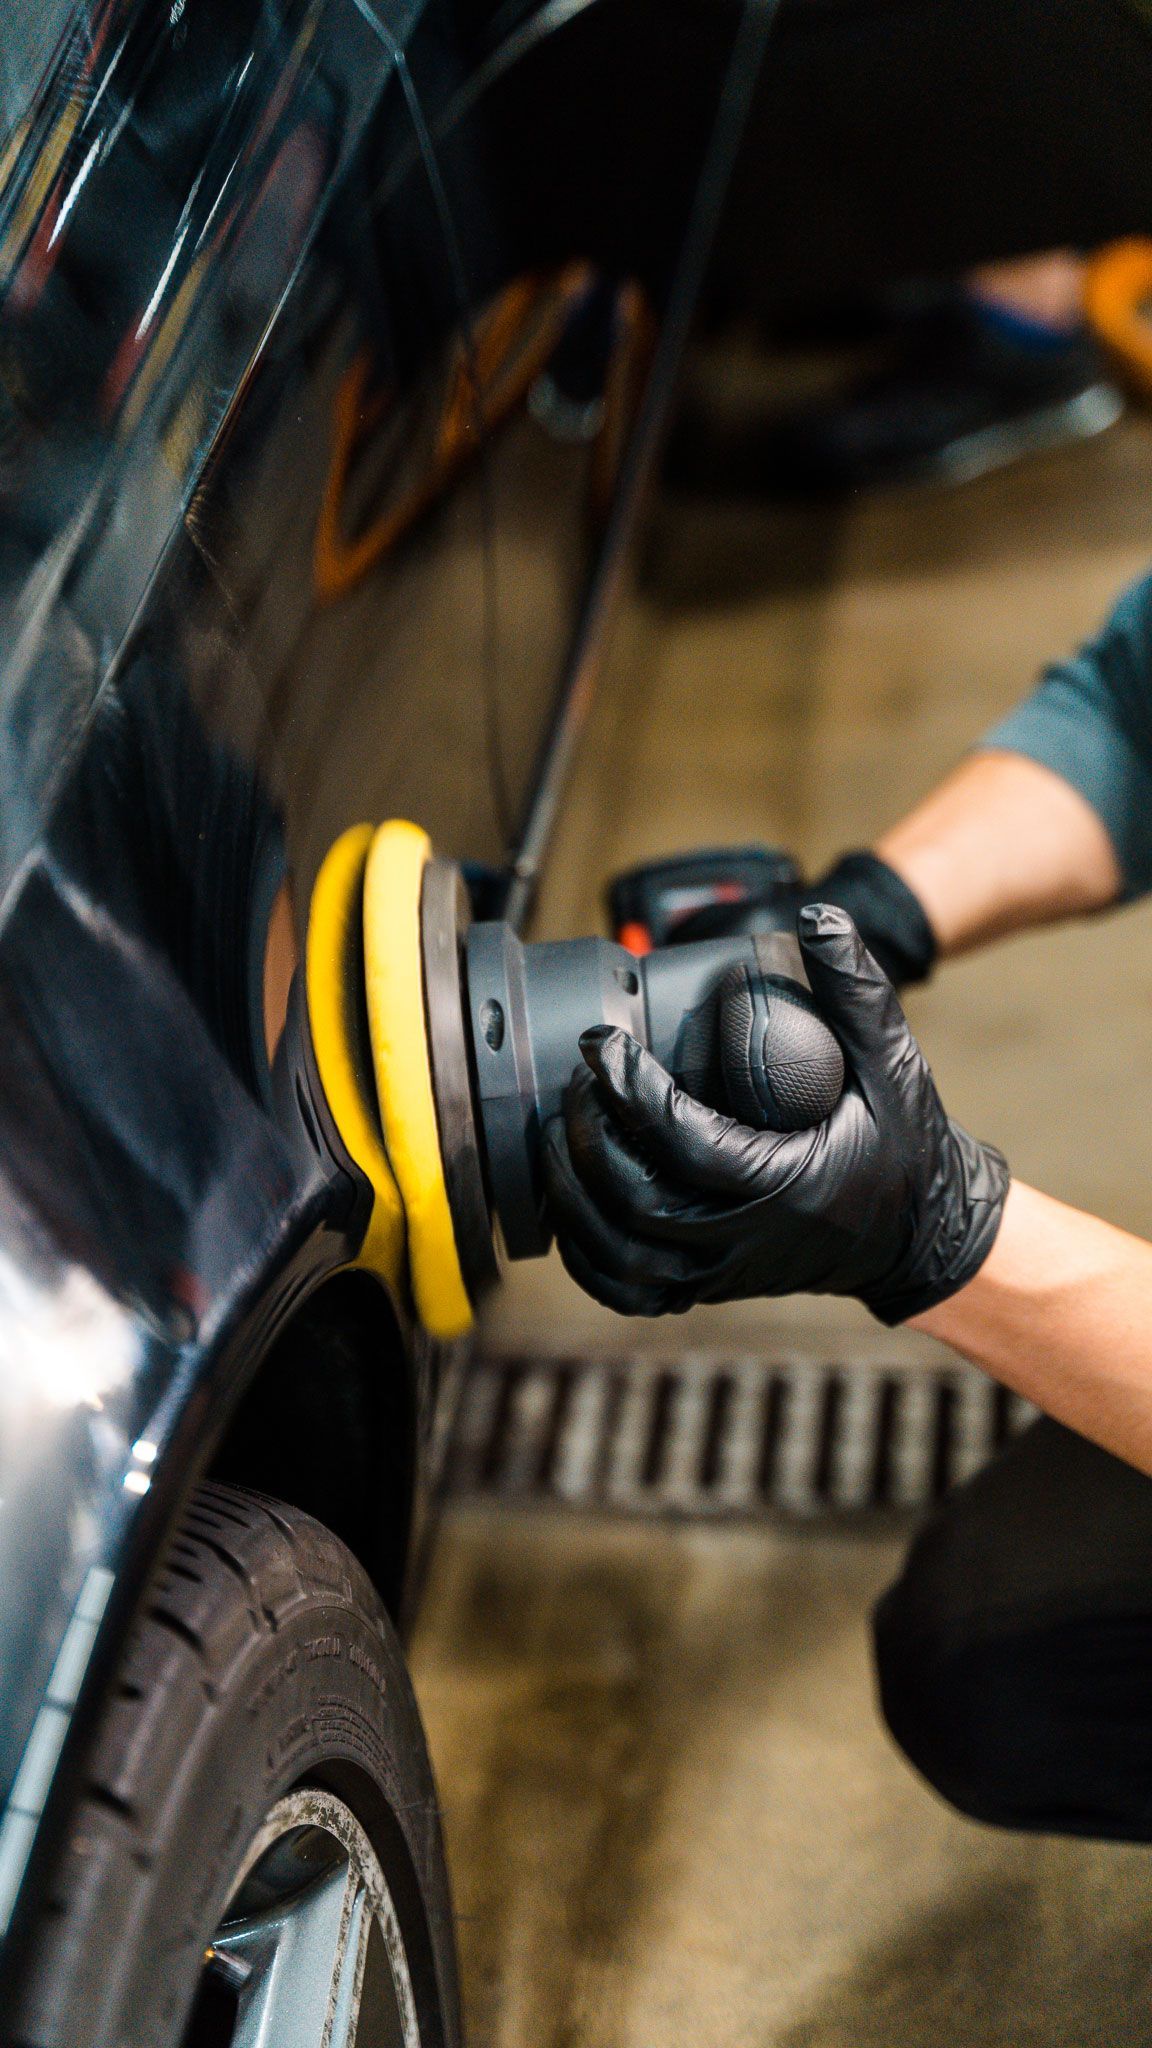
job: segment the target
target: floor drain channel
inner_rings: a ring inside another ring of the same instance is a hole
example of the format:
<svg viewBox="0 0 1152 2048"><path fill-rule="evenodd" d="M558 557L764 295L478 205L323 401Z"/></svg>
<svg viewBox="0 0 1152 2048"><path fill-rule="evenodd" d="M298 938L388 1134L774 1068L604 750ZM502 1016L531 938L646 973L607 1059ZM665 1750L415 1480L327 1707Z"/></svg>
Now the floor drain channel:
<svg viewBox="0 0 1152 2048"><path fill-rule="evenodd" d="M478 1356L466 1371L442 1470L447 1493L530 1503L550 1502L631 1514L745 1518L784 1512L801 1516L923 1509L982 1465L1037 1412L971 1368L873 1365L698 1355L675 1361Z"/></svg>

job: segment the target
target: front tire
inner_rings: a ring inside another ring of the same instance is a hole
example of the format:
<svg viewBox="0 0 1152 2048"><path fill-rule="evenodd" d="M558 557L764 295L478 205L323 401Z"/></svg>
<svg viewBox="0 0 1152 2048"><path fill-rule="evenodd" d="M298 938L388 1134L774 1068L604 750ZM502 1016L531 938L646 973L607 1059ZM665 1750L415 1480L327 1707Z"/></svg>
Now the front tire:
<svg viewBox="0 0 1152 2048"><path fill-rule="evenodd" d="M12 2036L21 2048L228 2048L252 2040L279 2039L354 2048L460 2048L453 1923L435 1790L411 1683L387 1615L357 1561L329 1531L299 1511L231 1487L207 1485L197 1491L139 1616L101 1717L89 1773L31 1943Z"/></svg>

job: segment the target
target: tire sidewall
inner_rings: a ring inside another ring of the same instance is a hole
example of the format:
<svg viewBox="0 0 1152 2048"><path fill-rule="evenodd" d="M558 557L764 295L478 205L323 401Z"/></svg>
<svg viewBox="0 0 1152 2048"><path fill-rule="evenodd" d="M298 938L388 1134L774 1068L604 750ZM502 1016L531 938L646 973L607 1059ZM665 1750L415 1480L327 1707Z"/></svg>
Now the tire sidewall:
<svg viewBox="0 0 1152 2048"><path fill-rule="evenodd" d="M104 1800L81 1802L65 1851L59 1888L69 1915L50 1917L33 1954L30 1993L18 2040L65 2048L180 2048L208 1946L218 1928L250 1846L276 1803L298 1787L320 1787L342 1799L368 1836L393 1899L409 1969L423 2048L459 2048L454 1929L435 1787L414 1695L398 1641L383 1606L358 1564L330 1532L294 1510L228 1489L211 1487L195 1498L185 1534L216 1559L207 1638L172 1630L171 1578L142 1613L108 1701L93 1757L93 1782L105 1785ZM236 1551L244 1566L225 1558L227 1523L245 1517ZM180 1536L176 1536L166 1569L180 1571ZM120 1802L108 1792L121 1784L130 1795Z"/></svg>
<svg viewBox="0 0 1152 2048"><path fill-rule="evenodd" d="M426 1973L430 1933L413 1920L416 1896L425 1902L437 1859L438 1827L420 1829L421 1816L436 1815L432 1781L413 1783L413 1759L424 1760L423 1742L399 1648L368 1628L361 1612L328 1596L311 1599L273 1634L257 1644L224 1702L217 1702L172 1792L172 1823L157 1859L130 1985L125 2040L146 2048L170 2048L194 1992L205 1948L219 1923L245 1853L274 1803L300 1785L322 1785L346 1801L369 1836L393 1893L413 1977Z"/></svg>

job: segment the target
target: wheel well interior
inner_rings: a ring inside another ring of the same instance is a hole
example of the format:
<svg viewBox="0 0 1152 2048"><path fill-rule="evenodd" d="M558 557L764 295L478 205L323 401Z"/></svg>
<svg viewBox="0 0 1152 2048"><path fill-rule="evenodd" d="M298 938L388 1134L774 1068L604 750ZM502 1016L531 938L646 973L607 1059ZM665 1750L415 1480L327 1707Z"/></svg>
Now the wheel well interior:
<svg viewBox="0 0 1152 2048"><path fill-rule="evenodd" d="M254 1379L233 1414L210 1468L210 1477L259 1490L311 1514L338 1535L366 1569L394 1618L399 1613L412 1518L417 1424L412 1372L399 1324L386 1290L367 1272L343 1272L331 1278L310 1295L262 1359Z"/></svg>

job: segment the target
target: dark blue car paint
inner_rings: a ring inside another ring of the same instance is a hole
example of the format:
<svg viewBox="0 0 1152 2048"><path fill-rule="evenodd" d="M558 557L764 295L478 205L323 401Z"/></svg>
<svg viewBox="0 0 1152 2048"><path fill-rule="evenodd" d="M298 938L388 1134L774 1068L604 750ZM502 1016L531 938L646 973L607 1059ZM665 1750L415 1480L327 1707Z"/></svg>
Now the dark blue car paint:
<svg viewBox="0 0 1152 2048"><path fill-rule="evenodd" d="M308 1405L279 1342L307 1301L355 1324L393 1406L336 1387L320 1461L358 1473L348 1536L395 1598L440 1364L397 1301L367 1276L338 1280L364 1230L364 1191L318 1098L297 979L286 1007L268 994L273 905L290 904L299 944L317 865L337 832L361 817L416 814L443 851L483 864L503 894L538 863L555 783L556 715L587 689L591 618L616 574L635 494L591 504L592 449L544 435L522 408L488 427L480 394L454 466L441 460L446 412L481 374L488 313L512 279L587 257L590 290L616 292L632 246L652 252L646 290L667 315L666 383L688 308L673 279L738 10L689 9L657 59L678 148L623 187L629 135L604 157L565 67L611 87L616 47L588 23L618 16L633 52L652 46L653 13L629 0L370 7L367 0L301 0L282 6L107 0L68 19L50 62L41 17L15 36L0 103L0 917L0 1931L31 1911L123 1630L180 1501L211 1459L260 1484L281 1470L267 1441L278 1401L291 1429ZM419 508L369 573L334 602L318 587L317 510L335 493L350 536L408 493ZM380 425L339 476L333 422L350 371L363 358ZM536 122L567 156L537 190L519 157ZM366 1435L402 1507L377 1527ZM677 35L708 58L685 83L675 69ZM744 66L756 60L766 10L752 3ZM412 485L440 461L444 485L420 500ZM404 1416L404 1457L385 1460ZM483 119L505 91L509 118Z"/></svg>

